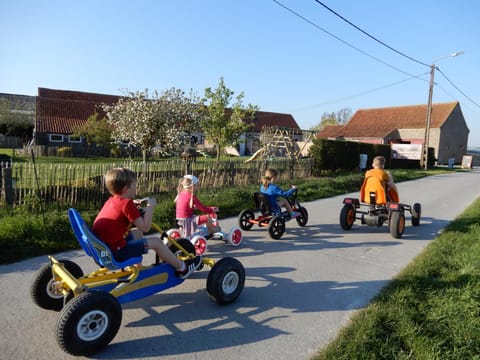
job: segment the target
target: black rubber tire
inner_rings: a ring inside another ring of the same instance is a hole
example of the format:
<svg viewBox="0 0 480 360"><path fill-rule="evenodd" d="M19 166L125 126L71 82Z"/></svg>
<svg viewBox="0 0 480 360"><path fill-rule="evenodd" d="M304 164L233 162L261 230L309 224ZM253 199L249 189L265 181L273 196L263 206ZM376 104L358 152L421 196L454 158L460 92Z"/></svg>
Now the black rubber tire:
<svg viewBox="0 0 480 360"><path fill-rule="evenodd" d="M308 221L308 214L307 210L303 207L299 207L296 211L300 213L301 215L296 218L296 220L299 226L303 227L306 226L306 225Z"/></svg>
<svg viewBox="0 0 480 360"><path fill-rule="evenodd" d="M47 264L38 270L33 279L31 285L30 292L32 300L36 305L44 309L58 311L62 310L64 303L64 295L60 292L55 291L53 284L52 264ZM74 262L67 260L59 260L74 277L78 279L84 275L82 269Z"/></svg>
<svg viewBox="0 0 480 360"><path fill-rule="evenodd" d="M210 271L207 278L207 291L210 299L218 304L223 305L231 303L237 299L243 289L245 280L245 271L243 265L236 258L226 257L217 262Z"/></svg>
<svg viewBox="0 0 480 360"><path fill-rule="evenodd" d="M253 223L249 221L255 219L255 216L253 211L248 209L242 211L239 215L238 220L239 227L243 230L247 231L251 229L253 227Z"/></svg>
<svg viewBox="0 0 480 360"><path fill-rule="evenodd" d="M353 206L350 204L345 204L342 208L340 214L339 220L341 228L344 230L351 230L351 229L356 218L355 210Z"/></svg>
<svg viewBox="0 0 480 360"><path fill-rule="evenodd" d="M421 205L420 203L416 203L412 206L411 215L411 220L412 226L418 226L420 225L421 215Z"/></svg>
<svg viewBox="0 0 480 360"><path fill-rule="evenodd" d="M390 216L389 226L390 230L390 233L393 238L401 238L403 234L405 227L405 216L403 212L399 211L393 211Z"/></svg>
<svg viewBox="0 0 480 360"><path fill-rule="evenodd" d="M84 292L70 301L63 309L59 315L56 325L56 335L57 341L61 349L67 353L77 356L87 356L99 351L109 344L118 332L122 319L122 310L120 305L116 298L109 293L102 291L94 291L92 292Z"/></svg>
<svg viewBox="0 0 480 360"><path fill-rule="evenodd" d="M272 239L280 239L284 233L285 231L285 220L280 216L275 216L270 220L268 230L269 234Z"/></svg>
<svg viewBox="0 0 480 360"><path fill-rule="evenodd" d="M189 239L183 238L179 238L175 240L177 241L177 243L181 246L188 252L194 255L196 251L194 246ZM184 253L182 251L177 248L174 244L169 244L169 249L177 256L181 255Z"/></svg>

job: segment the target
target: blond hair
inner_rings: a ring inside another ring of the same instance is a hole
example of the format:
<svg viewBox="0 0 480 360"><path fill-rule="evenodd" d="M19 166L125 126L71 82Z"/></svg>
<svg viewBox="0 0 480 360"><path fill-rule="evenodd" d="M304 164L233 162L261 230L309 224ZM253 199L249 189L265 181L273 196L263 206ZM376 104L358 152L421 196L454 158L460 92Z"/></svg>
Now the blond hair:
<svg viewBox="0 0 480 360"><path fill-rule="evenodd" d="M265 175L262 178L262 183L265 188L267 188L270 183L271 183L273 179L278 177L278 171L274 169L270 168L265 171Z"/></svg>
<svg viewBox="0 0 480 360"><path fill-rule="evenodd" d="M385 157L381 156L376 156L373 160L372 165L374 168L378 168L383 169L385 165L386 159L385 161Z"/></svg>
<svg viewBox="0 0 480 360"><path fill-rule="evenodd" d="M181 178L180 179L177 188L177 195L175 199L174 198L174 202L176 202L180 193L185 190L190 192L191 194L190 203L190 207L193 207L193 195L195 187L194 185L198 184L198 178L192 175L186 175Z"/></svg>
<svg viewBox="0 0 480 360"><path fill-rule="evenodd" d="M136 173L131 170L124 168L114 168L107 172L104 178L105 180L105 185L108 191L112 195L117 195L121 194L126 186L130 187L132 183L136 181L137 179Z"/></svg>

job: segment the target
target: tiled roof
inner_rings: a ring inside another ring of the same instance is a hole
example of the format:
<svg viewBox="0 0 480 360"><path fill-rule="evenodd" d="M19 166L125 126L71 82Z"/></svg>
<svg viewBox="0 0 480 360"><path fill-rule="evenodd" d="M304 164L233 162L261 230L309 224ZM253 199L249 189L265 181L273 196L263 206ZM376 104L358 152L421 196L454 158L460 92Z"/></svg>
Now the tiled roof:
<svg viewBox="0 0 480 360"><path fill-rule="evenodd" d="M317 138L324 138L324 139L332 137L336 137L336 135L343 126L344 125L325 125L317 134Z"/></svg>
<svg viewBox="0 0 480 360"><path fill-rule="evenodd" d="M254 121L253 127L249 131L256 132L261 132L264 127L270 127L292 129L296 129L300 130L299 126L291 114L280 113L260 111L256 111Z"/></svg>
<svg viewBox="0 0 480 360"><path fill-rule="evenodd" d="M115 103L121 98L117 96L83 92L43 88L39 88L36 100L36 125L35 132L42 133L71 134L75 127L83 125L89 117L96 112L103 118L104 114L99 105L104 103L109 104ZM293 129L300 129L292 115L280 113L257 111L253 121L253 126L249 131L260 132L265 127L273 127Z"/></svg>
<svg viewBox="0 0 480 360"><path fill-rule="evenodd" d="M396 129L420 129L425 127L427 104L423 105L418 105L395 107L368 109L361 109L356 112L347 124L337 129L331 133L326 137L344 137L349 138L358 137L371 137L384 138ZM440 128L445 121L459 103L457 102L443 103L432 104L431 128ZM323 134L317 137L324 138Z"/></svg>
<svg viewBox="0 0 480 360"><path fill-rule="evenodd" d="M39 88L36 100L36 120L35 131L39 133L71 134L75 127L83 125L90 116L97 112L102 117L105 115L100 105L104 103L108 104L112 104L118 101L119 96L71 91L49 89L43 88Z"/></svg>

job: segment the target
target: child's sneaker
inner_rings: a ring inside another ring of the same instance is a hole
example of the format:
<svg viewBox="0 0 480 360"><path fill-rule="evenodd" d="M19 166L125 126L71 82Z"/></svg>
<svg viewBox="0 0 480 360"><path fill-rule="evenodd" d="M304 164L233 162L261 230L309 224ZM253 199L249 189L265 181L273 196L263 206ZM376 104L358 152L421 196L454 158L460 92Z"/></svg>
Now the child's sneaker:
<svg viewBox="0 0 480 360"><path fill-rule="evenodd" d="M293 212L290 213L290 217L293 218L299 217L301 214L298 212L293 211Z"/></svg>
<svg viewBox="0 0 480 360"><path fill-rule="evenodd" d="M202 262L202 257L200 256L196 256L195 258L191 259L187 259L185 262L185 270L183 271L177 271L178 276L183 279L185 279L201 266Z"/></svg>

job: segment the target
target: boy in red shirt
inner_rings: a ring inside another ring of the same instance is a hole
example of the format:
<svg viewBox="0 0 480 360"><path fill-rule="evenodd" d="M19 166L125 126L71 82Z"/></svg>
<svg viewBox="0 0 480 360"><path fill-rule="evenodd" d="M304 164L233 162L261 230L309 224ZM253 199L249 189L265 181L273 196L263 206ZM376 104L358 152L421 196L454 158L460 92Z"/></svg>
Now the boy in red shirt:
<svg viewBox="0 0 480 360"><path fill-rule="evenodd" d="M136 175L133 171L123 168L114 168L105 175L105 182L107 189L112 196L107 200L94 221L92 232L110 247L116 259L120 261L147 253L149 249L155 250L159 257L177 270L177 274L182 278L186 278L200 266L202 261L200 256L184 261L178 259L163 242L160 234L143 235L150 230L153 216L153 211L157 201L153 198L149 198L143 216L136 206L141 202L133 199L136 195Z"/></svg>

